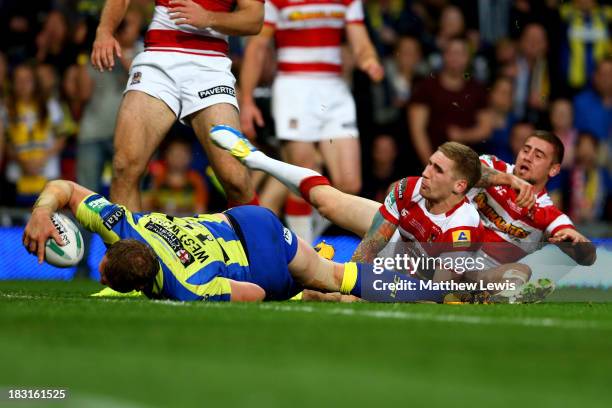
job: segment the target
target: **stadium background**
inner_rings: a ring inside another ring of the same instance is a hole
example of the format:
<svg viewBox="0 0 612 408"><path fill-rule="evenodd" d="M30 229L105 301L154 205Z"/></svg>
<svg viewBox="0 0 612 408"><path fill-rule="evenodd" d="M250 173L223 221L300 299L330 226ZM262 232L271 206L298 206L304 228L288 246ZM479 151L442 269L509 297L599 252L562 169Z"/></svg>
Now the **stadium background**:
<svg viewBox="0 0 612 408"><path fill-rule="evenodd" d="M390 183L405 175L419 174L422 169L412 147L410 128L410 106L435 102L423 97L425 81L444 68L440 50L451 37L463 36L470 44L471 60L465 71L465 81L477 80L483 93L481 105L460 112L473 127L484 113L495 122L493 129L470 144L481 153L494 153L510 161L520 142L533 128L553 129L563 140L567 151L562 174L547 186L557 205L569 214L583 232L605 246L612 234L611 173L612 119L611 96L612 63L600 63L610 56L612 10L608 3L588 0L564 1L530 1L364 0L367 27L387 72L384 82L375 84L353 66L349 52L345 53L343 76L351 86L357 105L362 152L363 184L361 195L381 201ZM96 265L103 247L94 239L87 263L76 269L59 270L48 266L37 268L20 245L21 230L34 199L46 180L59 177L74 180L107 195L109 182L114 116L127 76L127 66L118 62L112 73L96 73L90 68L88 59L103 0L44 0L33 2L0 1L0 181L0 279L71 279L75 274L97 276ZM171 213L223 210L225 201L207 170L207 159L189 128L176 124L153 161L142 185L146 207ZM117 36L127 57L139 52L154 2L148 0L134 0ZM177 158L190 183L178 194L166 188L164 177L168 159ZM269 111L270 86L274 76L273 50L256 94L261 109ZM258 143L273 155L279 147L273 136L272 120L268 116L265 129L259 129ZM239 74L245 39L231 38L231 52L234 74ZM350 237L326 237L338 243L338 260L347 258L357 242ZM570 283L611 285L612 276L596 282L578 280ZM23 136L23 124L34 130L32 138ZM608 77L594 82L598 66ZM441 116L429 120L445 121ZM433 113L440 107L429 106ZM25 102L30 91L31 102Z"/></svg>

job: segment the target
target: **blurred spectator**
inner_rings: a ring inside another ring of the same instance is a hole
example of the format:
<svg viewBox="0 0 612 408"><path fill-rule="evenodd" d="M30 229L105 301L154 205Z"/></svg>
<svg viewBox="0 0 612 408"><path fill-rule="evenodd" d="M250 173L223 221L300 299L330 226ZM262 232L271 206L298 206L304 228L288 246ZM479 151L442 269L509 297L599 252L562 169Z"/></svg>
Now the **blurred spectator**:
<svg viewBox="0 0 612 408"><path fill-rule="evenodd" d="M64 143L57 130L62 120L61 110L56 101L48 100L40 88L33 67L26 65L19 65L13 72L13 85L8 103L8 138L11 160L7 169L7 179L14 185L17 204L26 205L32 204L36 196L42 189L47 180L56 178L60 176L59 155Z"/></svg>
<svg viewBox="0 0 612 408"><path fill-rule="evenodd" d="M371 152L372 157L371 160L372 166L370 171L365 175L362 191L363 196L379 202L383 202L388 193L390 184L403 177L397 170L396 161L398 152L398 148L394 138L390 135L384 134L379 134L373 141L371 149L365 149Z"/></svg>
<svg viewBox="0 0 612 408"><path fill-rule="evenodd" d="M404 121L404 112L411 95L414 81L416 76L423 73L421 48L417 39L413 37L403 36L398 39L393 56L383 60L383 64L385 69L385 79L380 83L374 84L372 92L374 111L374 120L377 125L388 125L393 124L399 120Z"/></svg>
<svg viewBox="0 0 612 408"><path fill-rule="evenodd" d="M66 138L66 146L63 151L61 157L61 163L62 179L76 180L76 166L77 144L79 129L79 122L81 117L83 105L79 85L79 67L76 65L72 65L66 70L62 80L60 94L60 105L62 110L63 120L60 129L60 133ZM93 190L97 192L102 190Z"/></svg>
<svg viewBox="0 0 612 408"><path fill-rule="evenodd" d="M6 58L5 54L0 51L0 105L7 101L6 100L9 91L8 70L8 62Z"/></svg>
<svg viewBox="0 0 612 408"><path fill-rule="evenodd" d="M57 73L55 67L50 64L42 63L36 64L36 73L37 81L39 82L41 91L49 98L57 101L59 94Z"/></svg>
<svg viewBox="0 0 612 408"><path fill-rule="evenodd" d="M602 142L607 141L608 145L612 139L612 59L608 57L600 62L598 64L592 80L593 87L586 90L577 95L574 100L575 120L575 127L580 131L589 132L595 136Z"/></svg>
<svg viewBox="0 0 612 408"><path fill-rule="evenodd" d="M36 38L36 43L37 47L36 58L39 62L49 64L55 67L61 75L72 64L76 61L78 49L73 45L69 44L71 41L68 24L66 17L58 11L51 11L47 16L42 29Z"/></svg>
<svg viewBox="0 0 612 408"><path fill-rule="evenodd" d="M469 54L467 42L463 39L457 38L449 41L443 53L444 64L441 72L421 81L415 88L409 108L409 124L413 143L420 161L424 166L428 161L429 157L438 146L449 140L453 140L464 143L476 143L489 136L490 127L486 127L479 119L477 113L486 106L486 92L483 86L471 78L466 78L466 70L469 63Z"/></svg>
<svg viewBox="0 0 612 408"><path fill-rule="evenodd" d="M153 185L152 190L145 196L145 207L152 211L158 211L179 216L186 216L206 212L208 201L208 191L203 177L190 167L192 160L191 142L181 139L175 139L168 144L163 155L163 161L152 167Z"/></svg>
<svg viewBox="0 0 612 408"><path fill-rule="evenodd" d="M365 8L367 21L372 34L371 38L377 50L378 54L382 57L390 55L394 49L400 36L405 35L420 35L423 31L423 26L418 16L412 12L411 7L412 0L371 0L365 2Z"/></svg>
<svg viewBox="0 0 612 408"><path fill-rule="evenodd" d="M612 21L612 6L599 6L597 0L574 0L561 5L559 10L563 25L563 37L561 55L561 65L565 80L572 89L576 90L584 87L587 83L596 67L596 63L602 60L610 51L610 37L609 28Z"/></svg>
<svg viewBox="0 0 612 408"><path fill-rule="evenodd" d="M542 118L542 113L547 109L551 86L546 54L548 47L546 32L541 24L531 23L525 27L519 42L519 53L515 64L514 114L521 120L525 119L533 123L538 123Z"/></svg>
<svg viewBox="0 0 612 408"><path fill-rule="evenodd" d="M493 84L489 97L489 108L481 114L485 115L485 120L491 122L491 135L482 146L478 146L478 150L488 154L492 154L504 161L510 163L514 162L514 156L510 144L510 137L512 129L517 120L512 111L513 93L513 85L512 80L506 77L500 77Z"/></svg>
<svg viewBox="0 0 612 408"><path fill-rule="evenodd" d="M508 37L508 25L510 9L512 0L477 1L478 15L478 23L479 31L483 41L494 44L502 38Z"/></svg>
<svg viewBox="0 0 612 408"><path fill-rule="evenodd" d="M0 49L5 52L11 64L18 64L24 62L35 54L35 41L36 35L39 29L39 22L44 13L49 10L52 0L20 1L6 1L0 2Z"/></svg>
<svg viewBox="0 0 612 408"><path fill-rule="evenodd" d="M580 133L576 142L574 166L565 172L562 189L566 211L572 220L577 223L585 223L600 220L605 210L610 182L607 171L599 165L597 161L599 140L590 133Z"/></svg>
<svg viewBox="0 0 612 408"><path fill-rule="evenodd" d="M562 164L562 168L568 168L574 163L574 151L578 132L573 126L574 117L572 103L566 99L557 99L551 104L550 113L550 121L552 130L562 141L565 149L564 154L564 158Z"/></svg>
<svg viewBox="0 0 612 408"><path fill-rule="evenodd" d="M525 122L519 122L512 127L510 138L510 145L512 153L512 158L511 162L513 162L524 143L535 130L535 128L532 124Z"/></svg>

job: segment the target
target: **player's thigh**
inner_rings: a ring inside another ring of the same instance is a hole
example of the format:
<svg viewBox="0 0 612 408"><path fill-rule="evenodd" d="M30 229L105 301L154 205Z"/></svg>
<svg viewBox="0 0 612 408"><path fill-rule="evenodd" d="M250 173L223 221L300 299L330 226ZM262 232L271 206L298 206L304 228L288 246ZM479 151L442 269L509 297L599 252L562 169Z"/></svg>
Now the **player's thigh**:
<svg viewBox="0 0 612 408"><path fill-rule="evenodd" d="M125 94L119 109L115 132L114 144L115 158L124 163L118 163L122 166L131 166L142 167L146 165L154 151L159 145L176 119L174 112L161 100L140 91L130 91Z"/></svg>
<svg viewBox="0 0 612 408"><path fill-rule="evenodd" d="M361 156L359 139L354 137L348 137L320 141L319 147L332 182L340 190L355 194L361 189Z"/></svg>
<svg viewBox="0 0 612 408"><path fill-rule="evenodd" d="M311 195L311 201L322 215L333 223L362 237L367 233L374 217L380 208L381 204L375 201L354 195L345 193L333 187L327 186L315 190L315 196Z"/></svg>

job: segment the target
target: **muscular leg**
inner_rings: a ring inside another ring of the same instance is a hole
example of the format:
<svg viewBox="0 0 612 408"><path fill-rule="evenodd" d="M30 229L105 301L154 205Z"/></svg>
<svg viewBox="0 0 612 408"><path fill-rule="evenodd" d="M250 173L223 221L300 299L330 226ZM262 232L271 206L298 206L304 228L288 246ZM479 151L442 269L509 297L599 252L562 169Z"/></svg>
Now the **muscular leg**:
<svg viewBox="0 0 612 408"><path fill-rule="evenodd" d="M255 192L249 174L248 170L237 161L227 152L213 144L210 138L210 129L216 125L226 125L238 130L240 128L240 124L238 112L234 106L230 104L220 103L222 104L216 104L197 112L190 117L191 124L206 153L215 172L223 186L227 195L228 201L243 203L247 203L254 199Z"/></svg>
<svg viewBox="0 0 612 408"><path fill-rule="evenodd" d="M343 138L339 139L334 139L327 141L320 141L319 148L323 157L333 185L342 191L351 194L358 194L361 189L361 155L359 141L357 138Z"/></svg>
<svg viewBox="0 0 612 408"><path fill-rule="evenodd" d="M132 211L139 211L141 207L141 200L139 190L139 182L152 155L176 119L172 110L162 101L139 91L130 91L125 94L119 110L115 132L114 145L113 172L111 188L111 201L127 206Z"/></svg>

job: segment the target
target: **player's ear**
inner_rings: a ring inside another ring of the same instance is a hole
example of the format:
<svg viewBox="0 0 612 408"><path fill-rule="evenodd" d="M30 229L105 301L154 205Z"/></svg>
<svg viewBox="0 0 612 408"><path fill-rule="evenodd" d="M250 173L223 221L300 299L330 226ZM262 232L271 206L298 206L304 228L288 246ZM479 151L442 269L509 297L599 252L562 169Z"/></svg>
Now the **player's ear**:
<svg viewBox="0 0 612 408"><path fill-rule="evenodd" d="M561 168L561 164L557 163L558 164L553 164L549 170L549 174L548 172L549 177L554 177L560 173Z"/></svg>
<svg viewBox="0 0 612 408"><path fill-rule="evenodd" d="M467 187L467 180L463 179L458 179L455 183L454 190L453 188L453 193L458 195L465 194Z"/></svg>

